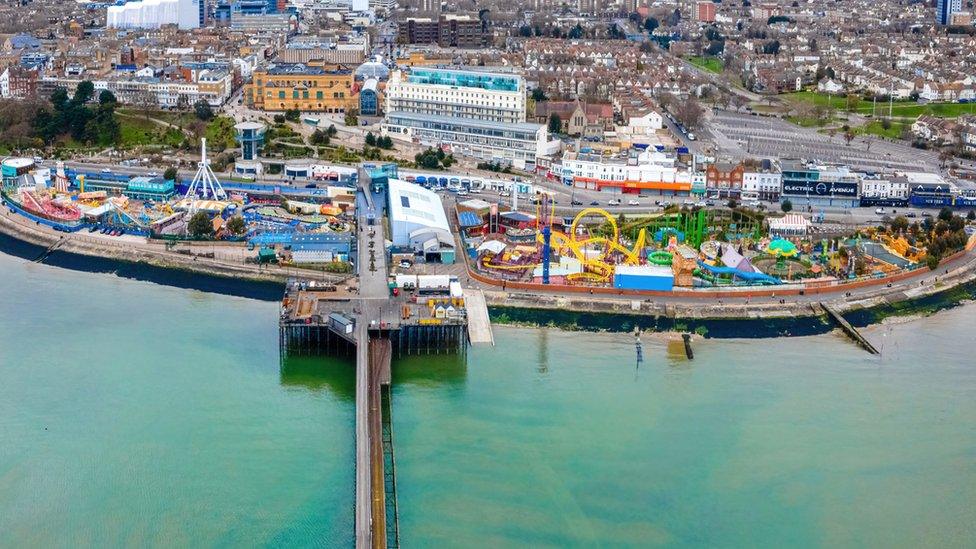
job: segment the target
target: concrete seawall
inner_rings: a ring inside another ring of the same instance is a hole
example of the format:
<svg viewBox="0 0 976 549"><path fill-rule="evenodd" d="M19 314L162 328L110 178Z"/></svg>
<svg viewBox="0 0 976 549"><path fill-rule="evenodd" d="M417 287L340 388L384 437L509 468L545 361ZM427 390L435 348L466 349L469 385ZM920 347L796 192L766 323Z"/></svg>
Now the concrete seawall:
<svg viewBox="0 0 976 549"><path fill-rule="evenodd" d="M749 299L730 299L725 296L702 296L692 299L678 297L640 296L623 296L613 297L597 295L561 294L549 295L516 290L508 291L484 290L487 306L497 309L514 308L553 311L571 311L596 314L627 315L635 317L656 317L681 320L778 319L791 319L809 317L823 317L826 313L821 304L821 300L841 314L901 303L913 302L976 281L976 255L966 254L953 262L951 268L943 267L936 271L928 273L928 278L910 284L882 285L847 296L843 294L801 296L789 295L779 298L762 296Z"/></svg>
<svg viewBox="0 0 976 549"><path fill-rule="evenodd" d="M186 254L168 249L165 243L148 241L135 237L98 237L84 233L62 233L19 216L4 206L0 209L0 232L14 239L47 248L57 245L57 251L134 263L141 263L159 268L184 270L211 276L269 282L283 282L291 278L299 278L335 282L343 280L345 276L311 270L245 263L240 247L207 244L185 245ZM211 252L215 257L203 256Z"/></svg>

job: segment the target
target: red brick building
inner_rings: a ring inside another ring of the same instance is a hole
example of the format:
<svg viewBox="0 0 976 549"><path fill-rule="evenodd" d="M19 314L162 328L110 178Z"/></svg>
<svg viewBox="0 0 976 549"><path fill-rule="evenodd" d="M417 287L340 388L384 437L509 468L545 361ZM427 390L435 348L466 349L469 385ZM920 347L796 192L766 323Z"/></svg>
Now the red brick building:
<svg viewBox="0 0 976 549"><path fill-rule="evenodd" d="M710 0L704 0L697 3L696 12L696 18L698 22L707 23L713 23L716 19L716 5Z"/></svg>
<svg viewBox="0 0 976 549"><path fill-rule="evenodd" d="M732 198L739 199L741 195L743 176L745 169L741 163L735 164L727 162L718 162L709 165L706 171L706 188L707 196L713 198Z"/></svg>

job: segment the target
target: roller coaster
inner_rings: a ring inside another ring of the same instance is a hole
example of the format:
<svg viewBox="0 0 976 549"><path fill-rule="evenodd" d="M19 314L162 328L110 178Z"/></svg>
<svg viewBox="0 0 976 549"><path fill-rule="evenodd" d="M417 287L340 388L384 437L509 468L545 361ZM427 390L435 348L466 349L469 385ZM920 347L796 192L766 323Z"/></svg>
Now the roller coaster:
<svg viewBox="0 0 976 549"><path fill-rule="evenodd" d="M642 229L638 234L631 249L620 243L620 230L614 217L605 210L597 208L587 208L578 213L572 223L568 234L552 230L552 246L562 254L567 250L583 265L583 272L568 275L566 280L608 282L613 276L615 264L637 265L641 262L646 240L646 231ZM581 239L581 226L585 219L592 216L603 217L610 228L611 237L589 236ZM603 250L597 254L588 253L588 249ZM539 243L545 245L541 232L538 237ZM621 261L613 262L615 253Z"/></svg>

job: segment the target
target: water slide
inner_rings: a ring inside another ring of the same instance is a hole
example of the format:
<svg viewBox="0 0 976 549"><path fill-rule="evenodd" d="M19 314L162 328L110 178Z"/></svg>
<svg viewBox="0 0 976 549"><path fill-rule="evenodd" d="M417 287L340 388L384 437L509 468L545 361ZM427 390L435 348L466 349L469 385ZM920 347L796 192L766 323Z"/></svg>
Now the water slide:
<svg viewBox="0 0 976 549"><path fill-rule="evenodd" d="M735 278L759 284L774 285L783 284L780 279L758 272L750 272L744 271L730 267L720 266L712 266L702 261L698 261L698 265L701 270L712 275L731 275Z"/></svg>

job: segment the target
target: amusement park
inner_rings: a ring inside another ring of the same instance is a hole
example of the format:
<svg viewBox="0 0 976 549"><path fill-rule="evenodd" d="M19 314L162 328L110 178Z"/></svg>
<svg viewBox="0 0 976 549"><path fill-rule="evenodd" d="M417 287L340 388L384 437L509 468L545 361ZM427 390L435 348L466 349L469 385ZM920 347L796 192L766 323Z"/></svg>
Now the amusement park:
<svg viewBox="0 0 976 549"><path fill-rule="evenodd" d="M155 174L132 176L114 173L109 169L86 171L66 168L60 161L53 168L41 167L39 159L9 158L2 162L2 201L17 214L64 233L81 233L92 237L147 238L172 243L202 241L220 242L232 246L244 246L256 262L272 262L340 272L351 272L349 257L352 246L352 222L355 210L355 190L345 184L327 182L320 188L289 189L287 194L279 188L230 180L220 181L209 166L204 142L197 171L191 180L183 182Z"/></svg>
<svg viewBox="0 0 976 549"><path fill-rule="evenodd" d="M542 194L533 214L500 210L477 199L458 203L458 219L475 273L502 285L526 284L571 289L575 287L661 292L699 288L775 287L782 285L801 285L807 288L840 284L854 280L875 279L934 265L948 253L962 249L972 232L961 217L945 212L937 219L929 217L911 224L901 216L879 226L859 227L815 223L800 214L792 213L777 217L745 208L674 207L645 215L614 215L601 208L585 208L571 218L558 217L549 198Z"/></svg>

